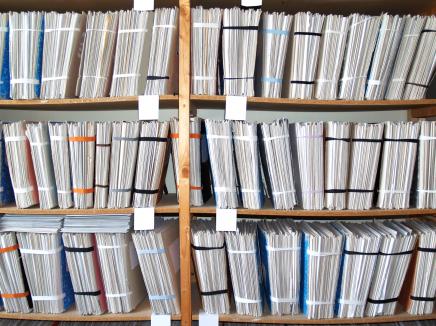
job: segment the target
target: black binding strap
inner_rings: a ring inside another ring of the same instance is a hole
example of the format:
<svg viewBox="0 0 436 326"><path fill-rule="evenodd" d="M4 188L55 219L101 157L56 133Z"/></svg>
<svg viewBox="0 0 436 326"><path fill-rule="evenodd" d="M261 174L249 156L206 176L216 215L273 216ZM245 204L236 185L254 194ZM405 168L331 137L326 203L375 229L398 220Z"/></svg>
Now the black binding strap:
<svg viewBox="0 0 436 326"><path fill-rule="evenodd" d="M311 85L315 84L315 81L303 81L291 80L290 83L293 84L298 84Z"/></svg>
<svg viewBox="0 0 436 326"><path fill-rule="evenodd" d="M163 142L167 142L168 140L168 138L158 137L139 137L138 140L141 141L148 141Z"/></svg>
<svg viewBox="0 0 436 326"><path fill-rule="evenodd" d="M94 247L85 247L81 248L77 247L66 247L64 246L65 251L68 252L90 252L94 251Z"/></svg>
<svg viewBox="0 0 436 326"><path fill-rule="evenodd" d="M160 76L148 75L147 78L147 80L169 80L169 76Z"/></svg>
<svg viewBox="0 0 436 326"><path fill-rule="evenodd" d="M192 249L200 251L214 250L218 250L226 248L225 247L225 243L223 243L223 245L219 247L210 247L196 246L192 244L191 245Z"/></svg>
<svg viewBox="0 0 436 326"><path fill-rule="evenodd" d="M257 31L258 30L258 26L223 26L223 29L226 30L253 30Z"/></svg>
<svg viewBox="0 0 436 326"><path fill-rule="evenodd" d="M378 304L390 303L397 302L398 300L398 296L397 298L393 298L380 300L377 300L369 298L367 300L369 303Z"/></svg>
<svg viewBox="0 0 436 326"><path fill-rule="evenodd" d="M103 185L95 184L95 187L100 188L109 188L109 185Z"/></svg>
<svg viewBox="0 0 436 326"><path fill-rule="evenodd" d="M411 250L409 251L393 253L387 253L379 252L379 255L386 256L393 256L404 255L408 255L413 253L413 250Z"/></svg>
<svg viewBox="0 0 436 326"><path fill-rule="evenodd" d="M416 301L424 301L431 302L435 300L436 298L436 297L422 297L414 296L410 296L410 299Z"/></svg>
<svg viewBox="0 0 436 326"><path fill-rule="evenodd" d="M354 251L344 250L344 254L349 255L355 255L372 256L380 254L377 252L358 252Z"/></svg>
<svg viewBox="0 0 436 326"><path fill-rule="evenodd" d="M418 247L417 250L421 252L425 252L436 253L436 248L426 248Z"/></svg>
<svg viewBox="0 0 436 326"><path fill-rule="evenodd" d="M347 192L362 193L370 193L374 192L374 190L360 189L347 189Z"/></svg>
<svg viewBox="0 0 436 326"><path fill-rule="evenodd" d="M243 80L250 79L254 79L254 77L223 77L224 80Z"/></svg>
<svg viewBox="0 0 436 326"><path fill-rule="evenodd" d="M418 143L418 139L398 139L384 138L383 141L388 142L401 142L416 143L416 144Z"/></svg>
<svg viewBox="0 0 436 326"><path fill-rule="evenodd" d="M323 138L326 140L324 141L333 141L335 140L339 141L350 142L350 139L348 138L342 138L328 137Z"/></svg>
<svg viewBox="0 0 436 326"><path fill-rule="evenodd" d="M351 139L351 142L365 142L376 143L380 143L383 141L380 139L374 139L358 138L355 138Z"/></svg>
<svg viewBox="0 0 436 326"><path fill-rule="evenodd" d="M246 10L251 9L255 10L260 9L263 7L261 6L245 6L241 5L240 7L241 9L245 9Z"/></svg>
<svg viewBox="0 0 436 326"><path fill-rule="evenodd" d="M228 290L226 289L224 290L210 291L204 292L200 292L201 295L206 296L211 296L215 295L224 294L228 293Z"/></svg>
<svg viewBox="0 0 436 326"><path fill-rule="evenodd" d="M346 190L344 189L328 189L323 192L327 193L346 193Z"/></svg>
<svg viewBox="0 0 436 326"><path fill-rule="evenodd" d="M97 147L109 147L112 145L110 144L96 144Z"/></svg>
<svg viewBox="0 0 436 326"><path fill-rule="evenodd" d="M404 84L409 85L425 88L428 88L428 85L416 83L411 82L407 82Z"/></svg>
<svg viewBox="0 0 436 326"><path fill-rule="evenodd" d="M98 296L102 293L101 292L99 289L98 291L90 292L74 292L75 295L86 296Z"/></svg>
<svg viewBox="0 0 436 326"><path fill-rule="evenodd" d="M321 33L309 32L294 32L294 35L303 35L314 36L321 37L322 35Z"/></svg>
<svg viewBox="0 0 436 326"><path fill-rule="evenodd" d="M432 29L424 29L420 32L423 33L429 33L436 32L436 30Z"/></svg>
<svg viewBox="0 0 436 326"><path fill-rule="evenodd" d="M133 191L135 192L133 193L146 194L157 194L159 191L159 189L150 190L136 189L136 187Z"/></svg>

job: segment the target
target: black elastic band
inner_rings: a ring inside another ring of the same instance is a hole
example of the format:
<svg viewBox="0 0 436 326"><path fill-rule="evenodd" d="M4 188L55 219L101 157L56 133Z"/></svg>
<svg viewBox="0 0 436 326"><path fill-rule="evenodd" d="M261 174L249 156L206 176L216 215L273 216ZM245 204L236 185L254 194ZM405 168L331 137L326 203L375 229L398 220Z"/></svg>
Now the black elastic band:
<svg viewBox="0 0 436 326"><path fill-rule="evenodd" d="M144 194L157 194L159 191L159 189L150 190L136 189L136 187L133 191L135 192L133 193Z"/></svg>
<svg viewBox="0 0 436 326"><path fill-rule="evenodd" d="M290 83L293 84L298 84L311 85L315 84L315 81L303 81L291 80Z"/></svg>
<svg viewBox="0 0 436 326"><path fill-rule="evenodd" d="M86 296L98 296L102 293L101 292L99 289L98 291L90 292L74 292L75 295Z"/></svg>
<svg viewBox="0 0 436 326"><path fill-rule="evenodd" d="M261 6L245 6L241 5L240 7L241 9L245 9L246 10L251 9L255 10L260 9L263 7Z"/></svg>
<svg viewBox="0 0 436 326"><path fill-rule="evenodd" d="M100 188L109 188L109 185L103 185L95 184L95 187Z"/></svg>
<svg viewBox="0 0 436 326"><path fill-rule="evenodd" d="M94 247L86 247L82 248L76 247L66 247L64 246L65 251L68 252L90 252L94 251Z"/></svg>
<svg viewBox="0 0 436 326"><path fill-rule="evenodd" d="M149 75L148 77L147 75L147 80L169 80L169 76L157 76Z"/></svg>
<svg viewBox="0 0 436 326"><path fill-rule="evenodd" d="M380 139L374 139L358 138L355 138L351 139L351 142L365 142L376 143L380 143L383 141Z"/></svg>
<svg viewBox="0 0 436 326"><path fill-rule="evenodd" d="M96 144L97 147L109 147L112 145L110 144Z"/></svg>
<svg viewBox="0 0 436 326"><path fill-rule="evenodd" d="M228 293L228 290L226 289L224 290L211 291L205 292L201 292L199 293L203 296L211 296L215 295L224 294Z"/></svg>
<svg viewBox="0 0 436 326"><path fill-rule="evenodd" d="M360 189L347 189L347 192L362 193L370 193L374 192L374 190Z"/></svg>
<svg viewBox="0 0 436 326"><path fill-rule="evenodd" d="M314 36L321 37L322 35L321 33L309 32L294 32L294 35L305 35Z"/></svg>
<svg viewBox="0 0 436 326"><path fill-rule="evenodd" d="M371 256L375 256L379 254L378 252L360 252L344 250L344 254L349 255L356 255Z"/></svg>
<svg viewBox="0 0 436 326"><path fill-rule="evenodd" d="M167 142L168 140L168 138L158 137L139 137L138 140L141 141L148 141L163 142Z"/></svg>
<svg viewBox="0 0 436 326"><path fill-rule="evenodd" d="M196 246L192 244L191 245L192 249L199 251L203 251L214 250L224 249L225 247L225 243L223 243L223 245L219 247L210 247Z"/></svg>
<svg viewBox="0 0 436 326"><path fill-rule="evenodd" d="M323 192L327 193L346 193L346 190L344 189L328 189Z"/></svg>
<svg viewBox="0 0 436 326"><path fill-rule="evenodd" d="M393 253L387 253L379 252L379 255L386 256L393 256L404 255L408 255L413 253L413 250L411 250L409 251Z"/></svg>
<svg viewBox="0 0 436 326"><path fill-rule="evenodd" d="M429 252L434 253L436 252L436 248L426 248L418 247L417 250L421 252Z"/></svg>
<svg viewBox="0 0 436 326"><path fill-rule="evenodd" d="M420 32L423 33L427 33L436 32L436 30L430 29L424 29Z"/></svg>
<svg viewBox="0 0 436 326"><path fill-rule="evenodd" d="M397 302L398 300L398 296L397 298L393 298L380 300L376 300L368 298L367 301L370 303L377 304L390 303Z"/></svg>
<svg viewBox="0 0 436 326"><path fill-rule="evenodd" d="M323 138L326 140L324 141L331 141L335 140L347 142L350 142L350 139L348 138L342 138L328 137Z"/></svg>
<svg viewBox="0 0 436 326"><path fill-rule="evenodd" d="M226 30L256 30L256 31L258 30L258 26L223 26L223 29Z"/></svg>
<svg viewBox="0 0 436 326"><path fill-rule="evenodd" d="M398 139L384 138L383 141L390 142L401 142L416 143L416 144L418 143L418 139Z"/></svg>
<svg viewBox="0 0 436 326"><path fill-rule="evenodd" d="M254 77L223 77L224 80L243 80L250 79L254 79Z"/></svg>
<svg viewBox="0 0 436 326"><path fill-rule="evenodd" d="M436 298L436 297L424 297L410 296L410 299L416 301L422 301L431 302L435 300Z"/></svg>

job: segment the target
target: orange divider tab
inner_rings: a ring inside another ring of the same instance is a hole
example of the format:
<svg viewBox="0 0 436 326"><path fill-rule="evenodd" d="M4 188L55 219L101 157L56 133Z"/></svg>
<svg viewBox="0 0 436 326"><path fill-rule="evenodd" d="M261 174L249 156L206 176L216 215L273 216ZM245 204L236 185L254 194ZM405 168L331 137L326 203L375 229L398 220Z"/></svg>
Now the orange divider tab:
<svg viewBox="0 0 436 326"><path fill-rule="evenodd" d="M85 194L93 193L94 192L94 188L90 188L86 189L87 188L73 188L73 191L74 193Z"/></svg>
<svg viewBox="0 0 436 326"><path fill-rule="evenodd" d="M204 188L201 186L195 186L191 185L190 188L192 190L201 190ZM179 187L179 185L177 185L177 190Z"/></svg>
<svg viewBox="0 0 436 326"><path fill-rule="evenodd" d="M96 137L94 136L87 137L83 136L79 136L75 137L70 137L68 138L70 142L91 142L96 141Z"/></svg>
<svg viewBox="0 0 436 326"><path fill-rule="evenodd" d="M27 291L22 293L6 294L0 294L0 297L4 299L8 299L19 298L27 297L29 295L29 291L28 293Z"/></svg>
<svg viewBox="0 0 436 326"><path fill-rule="evenodd" d="M13 251L18 249L18 244L15 245L3 248L0 248L0 253L5 253Z"/></svg>
<svg viewBox="0 0 436 326"><path fill-rule="evenodd" d="M191 133L190 136L191 139L201 139L201 134L197 133ZM169 136L170 138L175 139L179 138L179 134L177 133L171 133Z"/></svg>

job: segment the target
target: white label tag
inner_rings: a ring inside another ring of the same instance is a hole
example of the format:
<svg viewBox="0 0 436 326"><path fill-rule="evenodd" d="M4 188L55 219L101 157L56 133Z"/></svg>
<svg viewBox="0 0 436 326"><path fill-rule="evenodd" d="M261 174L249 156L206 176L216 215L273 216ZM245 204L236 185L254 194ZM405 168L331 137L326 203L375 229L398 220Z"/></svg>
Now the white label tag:
<svg viewBox="0 0 436 326"><path fill-rule="evenodd" d="M237 210L235 209L221 209L217 208L216 211L216 230L219 231L236 231L237 227Z"/></svg>
<svg viewBox="0 0 436 326"><path fill-rule="evenodd" d="M159 96L157 95L144 95L138 97L138 115L139 113L138 119L141 120L158 120L159 118Z"/></svg>
<svg viewBox="0 0 436 326"><path fill-rule="evenodd" d="M241 6L245 7L262 6L262 0L241 0Z"/></svg>
<svg viewBox="0 0 436 326"><path fill-rule="evenodd" d="M171 326L171 316L169 315L157 315L153 313L152 312L151 319L151 326Z"/></svg>
<svg viewBox="0 0 436 326"><path fill-rule="evenodd" d="M153 230L154 228L155 216L155 208L153 207L149 207L145 208L134 208L134 230Z"/></svg>
<svg viewBox="0 0 436 326"><path fill-rule="evenodd" d="M154 0L134 0L134 5L133 9L135 10L142 11L153 11L154 9Z"/></svg>
<svg viewBox="0 0 436 326"><path fill-rule="evenodd" d="M226 100L225 119L232 120L246 120L247 101L247 97L243 96L226 96Z"/></svg>
<svg viewBox="0 0 436 326"><path fill-rule="evenodd" d="M203 311L201 311L199 315L199 326L218 326L219 324L219 315L217 314L210 314L206 313Z"/></svg>

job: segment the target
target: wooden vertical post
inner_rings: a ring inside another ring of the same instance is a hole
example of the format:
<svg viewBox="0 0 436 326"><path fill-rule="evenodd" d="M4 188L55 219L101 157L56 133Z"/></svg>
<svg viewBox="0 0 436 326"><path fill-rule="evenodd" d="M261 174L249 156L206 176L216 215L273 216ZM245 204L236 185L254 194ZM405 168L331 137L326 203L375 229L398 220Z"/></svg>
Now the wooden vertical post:
<svg viewBox="0 0 436 326"><path fill-rule="evenodd" d="M179 44L179 154L179 221L180 243L180 266L181 288L181 326L190 326L192 317L191 296L191 280L190 221L191 217L190 212L190 151L189 147L190 123L190 40L191 35L190 22L190 0L179 0L180 13Z"/></svg>

